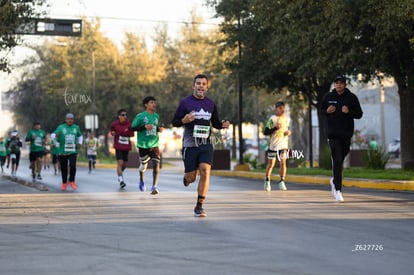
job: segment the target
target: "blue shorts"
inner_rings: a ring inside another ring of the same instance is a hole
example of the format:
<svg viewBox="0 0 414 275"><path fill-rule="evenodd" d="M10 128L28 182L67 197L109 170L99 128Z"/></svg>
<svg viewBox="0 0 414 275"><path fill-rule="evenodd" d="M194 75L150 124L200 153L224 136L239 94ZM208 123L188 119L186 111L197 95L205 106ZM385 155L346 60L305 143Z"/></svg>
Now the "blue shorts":
<svg viewBox="0 0 414 275"><path fill-rule="evenodd" d="M92 161L96 161L97 157L97 155L87 155L88 160Z"/></svg>
<svg viewBox="0 0 414 275"><path fill-rule="evenodd" d="M205 144L197 147L184 147L182 150L182 158L184 162L185 172L186 173L196 171L198 168L200 163L206 163L211 165L213 160L213 148L212 144Z"/></svg>

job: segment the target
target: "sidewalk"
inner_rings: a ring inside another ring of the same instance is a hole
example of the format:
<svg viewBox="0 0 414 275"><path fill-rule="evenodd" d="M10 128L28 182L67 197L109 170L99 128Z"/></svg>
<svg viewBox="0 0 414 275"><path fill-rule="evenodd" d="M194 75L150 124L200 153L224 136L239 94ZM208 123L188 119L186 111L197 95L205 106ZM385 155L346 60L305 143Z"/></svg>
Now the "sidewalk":
<svg viewBox="0 0 414 275"><path fill-rule="evenodd" d="M343 178L343 186L365 188L370 189L391 190L410 191L414 191L414 181L406 181L384 180L363 179ZM315 176L293 175L286 175L286 182L293 182L309 184L316 184L329 185L330 177L324 176ZM235 171L213 170L210 174L217 176L240 177L247 178L264 180L264 175L263 173L244 171Z"/></svg>
<svg viewBox="0 0 414 275"><path fill-rule="evenodd" d="M343 178L343 186L350 187L354 187L371 189L388 190L410 191L414 191L414 181L381 180L352 178ZM308 184L314 184L329 185L330 177L324 176L291 175L288 173L286 177L286 182L294 182ZM255 179L259 179L263 180L264 176L263 173L247 171L221 170L212 170L210 175L229 177L238 177ZM183 162L180 160L170 159L166 159L163 169L170 170L174 170L184 172ZM97 168L115 168L117 165L107 164L97 164ZM87 163L79 163L78 166L87 166ZM238 163L232 162L230 167L233 167Z"/></svg>
<svg viewBox="0 0 414 275"><path fill-rule="evenodd" d="M407 181L385 180L366 179L348 178L344 178L343 185L347 187L355 187L371 189L388 190L410 191L414 191L414 181ZM329 181L331 177L325 176L315 176L295 175L291 175L288 173L286 177L286 182L294 182L308 184L314 184L329 185ZM238 177L264 180L264 175L263 173L247 171L221 170L212 170L210 174L215 176L234 177ZM179 170L183 171L183 165L182 161L178 160L165 160L170 164L163 169L170 169ZM232 162L230 167L233 167L238 163Z"/></svg>

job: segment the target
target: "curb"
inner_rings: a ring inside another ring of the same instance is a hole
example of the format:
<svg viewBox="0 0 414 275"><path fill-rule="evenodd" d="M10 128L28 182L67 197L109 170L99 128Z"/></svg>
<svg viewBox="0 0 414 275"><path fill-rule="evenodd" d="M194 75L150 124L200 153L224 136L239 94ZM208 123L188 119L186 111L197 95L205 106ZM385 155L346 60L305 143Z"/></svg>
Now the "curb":
<svg viewBox="0 0 414 275"><path fill-rule="evenodd" d="M410 191L414 191L414 181L381 180L364 179L344 178L343 181L343 186L350 187L355 187L368 189L387 190ZM329 185L329 181L331 177L325 176L288 175L286 177L286 181L308 184L312 184ZM245 171L215 170L211 170L211 175L229 177L237 177L255 179L264 179L264 173ZM48 191L48 187L40 183L38 184L22 179L15 178L4 174L3 177L29 187L35 188L41 191ZM116 164L97 164L97 168L111 168L116 169ZM83 167L87 167L89 163L78 162L77 166Z"/></svg>
<svg viewBox="0 0 414 275"><path fill-rule="evenodd" d="M97 169L102 168L115 168L115 169L117 168L117 164L106 164L96 163L96 167ZM78 167L88 167L89 164L86 162L77 162L76 165Z"/></svg>
<svg viewBox="0 0 414 275"><path fill-rule="evenodd" d="M410 191L414 191L414 181L405 181L383 180L362 179L344 178L343 181L343 186L350 187L354 187L370 189L389 190ZM329 181L331 177L323 176L314 176L292 175L287 175L286 178L287 181L310 184L316 184L329 185ZM263 179L265 174L256 172L238 171L212 170L211 175L217 176L238 177L256 179Z"/></svg>
<svg viewBox="0 0 414 275"><path fill-rule="evenodd" d="M34 188L40 191L48 191L48 187L45 185L41 183L29 181L24 179L8 175L2 175L2 178L4 178L17 183L21 185L23 185L27 187Z"/></svg>

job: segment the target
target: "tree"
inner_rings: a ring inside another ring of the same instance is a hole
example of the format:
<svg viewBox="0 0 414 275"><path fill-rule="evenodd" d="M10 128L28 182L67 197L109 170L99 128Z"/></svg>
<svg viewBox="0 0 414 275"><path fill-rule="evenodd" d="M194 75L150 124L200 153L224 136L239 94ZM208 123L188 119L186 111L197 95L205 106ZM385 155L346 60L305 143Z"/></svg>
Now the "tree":
<svg viewBox="0 0 414 275"><path fill-rule="evenodd" d="M237 1L231 0L215 1L206 1L215 6L217 14L225 19L221 28L228 36L226 46L233 46L236 39L241 39L244 49L245 59L238 70L252 85L264 85L269 91L287 86L291 92L304 92L317 108L320 130L320 154L324 149L326 136L325 129L325 120L320 112L319 105L323 96L329 91L333 77L338 74L345 74L355 78L358 73L365 73L367 80L377 74L379 70L395 77L399 85L399 92L401 99L401 130L402 149L405 153L402 157L403 168L414 168L414 144L409 140L414 133L412 120L414 110L410 107L414 103L413 80L412 76L414 71L413 60L413 1L407 0L392 1L388 0L379 2L374 0L366 1L351 0L347 1L336 1L276 0L272 1L260 0L243 1L242 5ZM242 28L238 30L235 26L235 20L238 15L242 18Z"/></svg>
<svg viewBox="0 0 414 275"><path fill-rule="evenodd" d="M39 9L45 4L45 0L0 0L0 5L0 71L11 72L11 70L7 54L21 42L21 37L15 35L15 31L18 27L27 23L34 17L40 16Z"/></svg>
<svg viewBox="0 0 414 275"><path fill-rule="evenodd" d="M364 73L368 78L377 77L377 73L381 72L394 77L398 85L398 91L400 98L401 140L401 161L403 169L414 169L414 144L411 139L414 135L414 126L413 122L414 112L414 73L414 2L410 0L401 0L389 1L391 0L377 1L372 0L370 1L361 1L357 7L358 23L356 30L357 37L356 44L360 50L358 60L364 60L355 68Z"/></svg>
<svg viewBox="0 0 414 275"><path fill-rule="evenodd" d="M106 129L116 115L117 97L114 97L120 73L117 67L118 52L114 44L102 35L99 30L99 22L94 25L89 22L84 22L84 35L80 38L60 38L59 41L54 40L46 41L44 45L35 48L37 55L24 63L31 64L17 86L8 93L15 103L12 108L15 116L22 126L29 125L34 118L43 124L48 121L55 126L62 122L66 112L73 112L76 116L76 122L84 130L84 122L83 117L88 114L96 113L100 118L100 129ZM107 112L108 108L113 108L113 112ZM40 103L45 102L45 106ZM30 102L30 106L26 105ZM43 107L37 110L41 106Z"/></svg>
<svg viewBox="0 0 414 275"><path fill-rule="evenodd" d="M166 77L163 84L164 90L160 91L162 97L160 102L170 122L180 99L190 94L193 77L199 73L206 73L209 77L209 91L208 96L215 100L222 116L225 116L233 122L231 110L235 102L233 100L228 104L224 102L225 98L229 96L229 92L234 84L234 80L229 78L229 72L224 65L224 58L219 52L220 48L217 47L217 42L222 39L221 34L215 29L204 30L201 28L203 19L192 10L190 23L183 25L178 38L172 41L165 39L165 37L161 32L157 40L160 48L164 48L163 56L165 56L167 63L165 68L166 72Z"/></svg>
<svg viewBox="0 0 414 275"><path fill-rule="evenodd" d="M20 80L18 85L10 92L10 96L16 100L13 109L20 124L30 126L34 117L41 122L50 120L50 125L55 126L62 121L66 112L73 112L80 127L84 129L84 115L95 113L99 116L99 134L106 134L110 124L116 117L116 111L121 108L127 108L131 120L136 113L143 111L142 99L149 94L156 97L162 124L168 127L180 99L190 94L192 79L196 73L207 73L210 78L210 87L209 96L216 100L221 115L231 120L235 104L234 98L230 92L235 82L224 65L226 52L220 53L216 42L224 39L217 29L205 31L201 27L202 18L193 13L192 23L184 25L177 39L170 39L162 26L156 31L154 47L150 51L147 47L144 38L128 32L123 43L123 47L119 49L101 33L99 20L95 22L83 20L83 36L78 38L61 38L48 40L43 46L35 48L37 54L33 59L25 61L29 66L24 78ZM42 99L48 105L40 105ZM42 110L36 110L37 106L42 106ZM26 106L30 101L30 109Z"/></svg>

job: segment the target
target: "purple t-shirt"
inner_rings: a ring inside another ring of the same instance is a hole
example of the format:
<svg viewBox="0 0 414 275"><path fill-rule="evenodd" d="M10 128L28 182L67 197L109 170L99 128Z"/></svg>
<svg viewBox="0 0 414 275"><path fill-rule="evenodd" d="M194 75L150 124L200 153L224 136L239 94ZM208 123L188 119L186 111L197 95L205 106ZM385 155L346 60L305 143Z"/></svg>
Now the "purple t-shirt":
<svg viewBox="0 0 414 275"><path fill-rule="evenodd" d="M222 129L222 124L218 118L216 106L214 102L210 99L206 97L203 99L199 99L191 95L182 99L177 109L174 117L181 120L185 115L194 111L195 113L195 120L192 122L184 125L183 143L183 147L196 147L202 144L210 144L211 126L218 129Z"/></svg>

